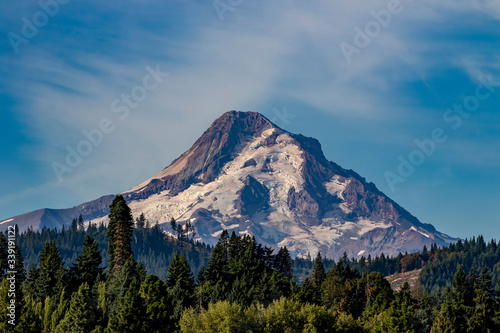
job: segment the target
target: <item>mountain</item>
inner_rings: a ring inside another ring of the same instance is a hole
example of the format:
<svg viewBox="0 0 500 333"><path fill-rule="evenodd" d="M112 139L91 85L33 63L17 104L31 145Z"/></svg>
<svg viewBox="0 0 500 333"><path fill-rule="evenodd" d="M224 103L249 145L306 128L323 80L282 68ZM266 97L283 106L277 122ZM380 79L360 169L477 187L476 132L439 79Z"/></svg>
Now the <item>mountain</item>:
<svg viewBox="0 0 500 333"><path fill-rule="evenodd" d="M290 133L280 128L259 113L230 111L218 118L189 149L156 176L123 193L135 217L142 213L151 221L157 221L170 232L169 220L173 217L181 224L189 221L196 227L196 237L203 242L214 244L224 229L254 236L258 242L275 247L286 246L294 256L314 255L318 250L326 257L339 258L345 251L349 257L373 254L396 255L400 252L421 250L423 246L435 243L441 246L457 240L435 230L432 225L421 222L354 171L345 169L325 158L320 144L316 139ZM44 209L25 214L0 222L1 228L18 223L21 231L27 228L56 227L67 225L81 213L85 221L106 222L110 204L113 196L109 195L69 209Z"/></svg>

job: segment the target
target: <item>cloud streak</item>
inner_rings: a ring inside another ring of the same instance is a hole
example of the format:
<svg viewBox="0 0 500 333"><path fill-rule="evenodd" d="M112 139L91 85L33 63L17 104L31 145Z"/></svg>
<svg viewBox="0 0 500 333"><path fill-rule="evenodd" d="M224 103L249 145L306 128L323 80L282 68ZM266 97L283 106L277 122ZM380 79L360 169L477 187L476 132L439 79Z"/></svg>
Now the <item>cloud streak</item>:
<svg viewBox="0 0 500 333"><path fill-rule="evenodd" d="M479 72L500 75L500 60L494 52L499 35L495 28L500 18L500 5L491 1L400 1L404 8L371 42L369 46L353 56L352 66L347 64L339 44L343 41L352 42L355 27L362 27L373 18L372 12L387 8L389 1L308 2L279 0L274 2L244 2L220 21L210 2L176 1L167 4L161 1L70 2L17 56L10 48L6 38L0 46L1 75L0 92L16 101L7 108L23 125L19 130L27 139L17 145L25 158L37 165L33 170L34 184L21 183L15 200L35 203L27 208L34 210L39 193L71 193L73 205L107 193L124 191L154 175L189 147L217 116L230 109L260 111L272 118L272 108L285 105L303 119L310 114L322 114L333 123L342 122L346 127L344 136L361 145L384 144L388 161L371 173L367 168L366 173L379 183L383 182L381 175L401 152L411 146L414 138L426 134L438 123L449 104L467 94ZM82 130L96 128L102 118L110 118L118 127L60 185L51 167L51 161L63 161L66 155L65 146L74 146L83 139ZM142 81L145 67L157 65L170 73L168 80L156 89L123 122L109 109L113 101ZM20 18L37 9L28 0L5 6L3 34L19 29ZM459 147L474 146L477 164L496 164L495 157L480 149L481 142L459 137L453 143L461 156L470 156ZM493 99L483 112L489 119L478 118L470 124L485 129L495 117L490 109L498 99ZM290 125L290 130L302 131L297 120ZM443 88L443 77L451 77L448 88ZM349 157L353 167L358 167L356 157ZM381 156L368 152L367 160ZM7 209L8 202L2 199L0 205ZM59 205L55 194L51 206ZM21 159L8 166L11 171ZM347 140L345 154L351 149ZM12 193L0 193L4 199ZM376 123L380 130L371 128ZM41 190L28 190L32 186Z"/></svg>

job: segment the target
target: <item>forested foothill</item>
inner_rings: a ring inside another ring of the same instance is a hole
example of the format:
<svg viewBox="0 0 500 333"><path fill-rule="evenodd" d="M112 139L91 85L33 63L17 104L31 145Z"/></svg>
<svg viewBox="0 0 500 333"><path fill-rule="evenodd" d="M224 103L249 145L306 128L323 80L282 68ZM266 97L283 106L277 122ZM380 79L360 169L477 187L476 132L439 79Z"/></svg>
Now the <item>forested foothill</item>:
<svg viewBox="0 0 500 333"><path fill-rule="evenodd" d="M134 219L123 197L117 196L111 206L108 226L91 224L84 227L82 218L75 218L70 227L61 230L45 229L15 234L15 244L10 242L7 233L0 233L0 332L302 332L500 332L500 306L497 280L500 260L499 244L495 241L486 242L482 236L462 241L440 248L434 245L419 252L389 258L382 254L374 257L326 259L318 253L303 259L292 259L286 247L275 250L257 243L250 235L241 236L223 231L217 244L213 247L196 242L194 227L171 222L171 232L167 233L141 216ZM384 276L422 268L418 281L413 287L406 283L398 290L393 290ZM15 304L15 321L11 317L12 299Z"/></svg>

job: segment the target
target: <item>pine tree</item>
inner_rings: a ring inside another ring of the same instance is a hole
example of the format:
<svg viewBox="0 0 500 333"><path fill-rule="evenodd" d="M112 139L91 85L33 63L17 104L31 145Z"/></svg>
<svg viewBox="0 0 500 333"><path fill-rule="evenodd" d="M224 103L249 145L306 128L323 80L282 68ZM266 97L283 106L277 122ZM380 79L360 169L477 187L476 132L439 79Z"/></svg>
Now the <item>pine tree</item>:
<svg viewBox="0 0 500 333"><path fill-rule="evenodd" d="M466 305L469 305L472 301L472 295L470 295L470 290L466 275L465 274L461 267L460 266L455 275L453 282L454 291L457 301L461 302Z"/></svg>
<svg viewBox="0 0 500 333"><path fill-rule="evenodd" d="M289 253L287 248L285 247L281 248L275 258L274 266L277 271L282 274L289 279L291 279L293 275L292 266L292 261Z"/></svg>
<svg viewBox="0 0 500 333"><path fill-rule="evenodd" d="M140 217L136 219L136 228L140 230L144 228L145 227L146 219L143 213L141 213Z"/></svg>
<svg viewBox="0 0 500 333"><path fill-rule="evenodd" d="M38 279L38 271L36 268L34 263L33 262L28 272L28 273L26 281L26 288L29 292L35 302L36 294L36 282Z"/></svg>
<svg viewBox="0 0 500 333"><path fill-rule="evenodd" d="M494 300L481 289L476 289L477 296L474 300L477 306L471 309L471 315L467 323L468 327L468 332L476 332L480 333L498 332L499 327L496 327L494 320L495 311L494 306Z"/></svg>
<svg viewBox="0 0 500 333"><path fill-rule="evenodd" d="M424 264L425 262L426 264L429 259L429 253L427 248L425 244L423 247L423 248L421 256L423 261L424 261Z"/></svg>
<svg viewBox="0 0 500 333"><path fill-rule="evenodd" d="M193 276L191 270L187 261L184 257L185 256L179 255L176 251L168 269L168 274L166 282L168 288L173 287L178 284L182 287L181 288L189 292L192 292L194 284Z"/></svg>
<svg viewBox="0 0 500 333"><path fill-rule="evenodd" d="M208 281L215 285L219 282L228 282L229 265L228 252L228 234L227 230L224 230L221 235L219 240L212 252L212 255L209 261L206 275Z"/></svg>
<svg viewBox="0 0 500 333"><path fill-rule="evenodd" d="M171 301L168 297L167 288L164 282L160 280L157 276L149 275L142 283L140 287L140 294L145 310L145 319L147 327L147 331L152 333L167 332L173 331L174 325L175 324L170 317L172 313L171 305Z"/></svg>
<svg viewBox="0 0 500 333"><path fill-rule="evenodd" d="M178 235L178 226L174 218L172 216L170 223L172 231L172 232L175 237L176 234L178 239L179 238Z"/></svg>
<svg viewBox="0 0 500 333"><path fill-rule="evenodd" d="M97 324L98 328L102 330L103 327L107 327L109 314L108 311L108 301L106 288L107 288L105 281L100 281L97 287Z"/></svg>
<svg viewBox="0 0 500 333"><path fill-rule="evenodd" d="M70 306L63 319L56 327L55 332L68 333L90 333L96 325L97 320L96 316L97 312L96 304L92 297L89 285L85 281L79 288L77 292L73 293L71 299Z"/></svg>
<svg viewBox="0 0 500 333"><path fill-rule="evenodd" d="M75 234L78 229L78 220L75 218L73 218L72 223L70 229L70 231Z"/></svg>
<svg viewBox="0 0 500 333"><path fill-rule="evenodd" d="M304 281L297 294L297 297L300 301L309 303L313 303L315 296L315 289L312 284L308 276Z"/></svg>
<svg viewBox="0 0 500 333"><path fill-rule="evenodd" d="M133 221L130 209L126 203L124 197L121 195L117 195L110 206L109 222L108 227L108 237L109 269L112 274L116 274L123 266L128 258L132 255L132 250L131 245L133 233Z"/></svg>
<svg viewBox="0 0 500 333"><path fill-rule="evenodd" d="M494 292L492 284L492 279L489 271L487 267L485 265L481 271L479 276L476 281L476 285L475 288L478 289L484 293L488 298L492 298L494 294Z"/></svg>
<svg viewBox="0 0 500 333"><path fill-rule="evenodd" d="M463 305L460 306L449 303L442 304L441 310L435 320L433 324L430 333L457 332L467 332L467 328L466 323L463 316L464 314Z"/></svg>
<svg viewBox="0 0 500 333"><path fill-rule="evenodd" d="M318 251L315 261L312 274L311 275L311 282L314 287L318 289L320 288L326 276L324 265L322 261L321 255Z"/></svg>
<svg viewBox="0 0 500 333"><path fill-rule="evenodd" d="M47 296L58 300L60 294L65 286L66 271L65 271L60 253L54 241L48 241L44 246L41 253L39 266L36 272L37 277L34 283L35 291L34 289L35 296L38 301L45 300Z"/></svg>
<svg viewBox="0 0 500 333"><path fill-rule="evenodd" d="M81 214L80 213L78 220L78 228L79 230L83 230L84 228L84 220Z"/></svg>
<svg viewBox="0 0 500 333"><path fill-rule="evenodd" d="M446 332L467 332L467 314L470 308L467 304L474 301L468 299L472 297L465 273L460 266L454 277L452 299L445 300L437 317L431 329L431 333Z"/></svg>
<svg viewBox="0 0 500 333"><path fill-rule="evenodd" d="M65 315L68 308L68 302L65 289L64 288L59 297L59 301L57 303L57 307L51 307L51 304L55 302L48 301L51 297L47 297L45 305L45 312L44 323L45 331L52 332L63 319Z"/></svg>
<svg viewBox="0 0 500 333"><path fill-rule="evenodd" d="M168 269L168 273L166 283L171 298L173 302L174 317L178 320L183 310L193 304L194 290L194 283L193 276L187 261L184 256L180 256L176 252Z"/></svg>
<svg viewBox="0 0 500 333"><path fill-rule="evenodd" d="M398 292L395 293L395 300L391 306L394 308L394 312L397 314L398 326L401 332L408 332L412 330L411 325L412 327L411 321L412 323L414 312L414 304L415 302L411 296L409 283L405 282Z"/></svg>
<svg viewBox="0 0 500 333"><path fill-rule="evenodd" d="M119 300L123 298L129 287L135 279L139 284L141 281L141 277L144 273L142 266L136 263L132 254L125 263L121 270L115 273L115 275L108 275L107 295L106 296L108 300L109 310L111 312L113 312L118 304Z"/></svg>
<svg viewBox="0 0 500 333"><path fill-rule="evenodd" d="M98 277L101 278L103 269L100 266L102 262L102 258L100 253L98 249L98 245L96 241L91 237L87 234L83 242L83 251L78 257L75 263L70 270L70 274L75 282L77 287L84 282L91 286L93 286L96 281L98 281Z"/></svg>
<svg viewBox="0 0 500 333"><path fill-rule="evenodd" d="M108 327L109 331L113 333L135 333L148 332L145 322L146 314L146 310L144 306L143 301L139 294L139 287L137 281L133 280L124 297L120 301L114 313L111 317Z"/></svg>
<svg viewBox="0 0 500 333"><path fill-rule="evenodd" d="M189 221L187 221L186 224L186 232L191 236L189 236L192 242L196 237L196 230L194 224L193 224Z"/></svg>
<svg viewBox="0 0 500 333"><path fill-rule="evenodd" d="M38 312L37 305L41 305L41 303L37 303L28 295L24 301L23 311L20 314L18 323L13 331L12 329L8 332L31 333L39 333L43 331L42 322Z"/></svg>
<svg viewBox="0 0 500 333"><path fill-rule="evenodd" d="M475 294L475 287L477 279L477 276L473 267L471 267L467 276L466 279L468 285L467 288L467 293L466 293L468 301L467 300L468 305L472 305L473 298Z"/></svg>
<svg viewBox="0 0 500 333"><path fill-rule="evenodd" d="M416 332L429 332L432 326L434 320L433 307L432 305L433 297L428 295L428 291L424 289L422 293L422 291L418 285L415 289L415 296L417 304L417 308L414 316L416 321L416 325L415 326Z"/></svg>
<svg viewBox="0 0 500 333"><path fill-rule="evenodd" d="M201 286L202 285L205 283L207 278L206 274L206 269L205 265L202 265L198 272L197 281L197 285Z"/></svg>

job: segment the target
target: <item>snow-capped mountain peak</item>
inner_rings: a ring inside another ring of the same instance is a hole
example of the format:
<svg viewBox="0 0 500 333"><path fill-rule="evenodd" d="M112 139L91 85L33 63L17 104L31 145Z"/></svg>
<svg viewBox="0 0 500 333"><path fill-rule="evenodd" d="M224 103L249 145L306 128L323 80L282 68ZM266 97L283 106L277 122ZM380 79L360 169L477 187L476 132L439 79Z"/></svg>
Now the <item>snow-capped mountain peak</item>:
<svg viewBox="0 0 500 333"><path fill-rule="evenodd" d="M378 190L372 183L368 183L356 173L342 168L326 159L317 140L285 131L258 113L230 111L218 118L188 150L158 174L128 191L123 193L136 217L143 212L147 219L158 222L169 231L169 221L173 216L180 224L190 221L195 227L200 241L215 244L224 228L241 235L248 234L254 236L258 242L275 247L286 246L292 254L299 256L319 252L329 257L338 258L345 252L350 256L384 253L394 255L401 251L415 251L433 243L443 245L454 240L438 232L432 226L421 222ZM106 212L101 208L92 212L93 202L85 204L84 219L107 222ZM80 210L75 206L73 214ZM65 222L70 223L73 216Z"/></svg>

